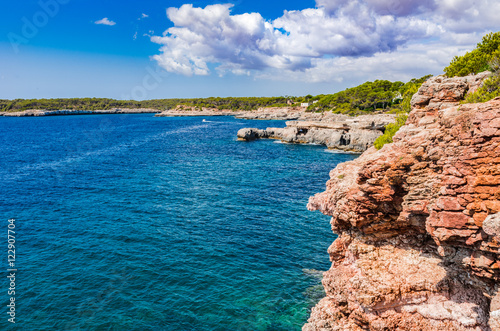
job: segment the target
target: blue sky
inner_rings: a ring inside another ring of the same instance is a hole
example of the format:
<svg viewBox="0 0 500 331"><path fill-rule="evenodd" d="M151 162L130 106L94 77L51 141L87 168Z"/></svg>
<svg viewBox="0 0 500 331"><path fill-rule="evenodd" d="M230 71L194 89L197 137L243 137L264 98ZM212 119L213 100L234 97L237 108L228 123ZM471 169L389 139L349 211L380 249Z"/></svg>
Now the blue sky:
<svg viewBox="0 0 500 331"><path fill-rule="evenodd" d="M439 74L452 57L472 48L486 32L500 30L496 13L500 12L499 1L427 0L387 1L381 0L251 1L239 0L228 3L213 1L186 1L39 0L2 3L0 33L0 98L110 97L120 99L143 99L185 97L298 95L330 93L374 79L405 80L427 74Z"/></svg>

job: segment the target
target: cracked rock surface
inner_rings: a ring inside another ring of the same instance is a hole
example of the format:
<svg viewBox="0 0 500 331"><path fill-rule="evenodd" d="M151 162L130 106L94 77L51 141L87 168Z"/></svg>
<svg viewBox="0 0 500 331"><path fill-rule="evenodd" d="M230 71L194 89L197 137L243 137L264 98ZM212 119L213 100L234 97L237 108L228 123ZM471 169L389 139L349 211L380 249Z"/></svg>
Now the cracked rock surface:
<svg viewBox="0 0 500 331"><path fill-rule="evenodd" d="M500 97L485 103L457 105L467 92L478 87L486 74L481 75L456 78L435 77L425 82L412 100L413 109L406 124L394 137L394 143L386 145L380 150L369 149L355 160L341 164L331 171L326 190L310 198L308 208L332 216L332 230L339 235L328 250L333 266L325 274L323 280L326 296L313 309L304 330L500 330L500 298L498 283L500 276Z"/></svg>

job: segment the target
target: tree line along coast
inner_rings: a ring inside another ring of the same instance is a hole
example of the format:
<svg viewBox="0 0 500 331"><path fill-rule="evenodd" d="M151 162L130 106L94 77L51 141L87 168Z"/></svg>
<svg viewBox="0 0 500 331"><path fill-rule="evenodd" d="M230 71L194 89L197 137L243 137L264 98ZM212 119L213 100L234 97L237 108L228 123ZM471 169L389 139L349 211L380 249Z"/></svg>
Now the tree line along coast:
<svg viewBox="0 0 500 331"><path fill-rule="evenodd" d="M216 97L183 99L179 98L169 99L157 99L140 101L128 100L118 100L106 98L72 98L0 100L0 112L16 112L31 109L56 110L107 110L117 108L138 109L145 108L161 110L166 110L181 107L188 109L195 109L210 108L222 110L249 111L264 107L302 107L311 112L333 111L331 112L353 115L367 114L377 111L395 111L408 92L431 75L417 79L413 79L406 83L383 80L377 80L373 82L366 82L358 86L332 94L309 95L297 97L293 96L267 97Z"/></svg>

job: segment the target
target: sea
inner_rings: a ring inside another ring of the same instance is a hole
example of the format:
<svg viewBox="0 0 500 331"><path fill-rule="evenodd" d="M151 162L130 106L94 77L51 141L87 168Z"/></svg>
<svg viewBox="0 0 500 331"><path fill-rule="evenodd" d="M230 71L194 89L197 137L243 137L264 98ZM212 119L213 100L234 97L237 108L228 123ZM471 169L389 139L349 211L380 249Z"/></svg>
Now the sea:
<svg viewBox="0 0 500 331"><path fill-rule="evenodd" d="M38 117L0 117L0 195L1 269L4 276L0 286L0 330L299 330L307 320L311 308L324 294L320 283L321 273L330 266L327 248L336 239L330 228L329 217L305 209L309 196L324 190L330 171L339 163L354 159L357 155L331 152L321 146L285 144L270 140L249 142L237 141L236 132L243 127L285 127L284 121L241 120L230 117L155 117L151 114L125 114L121 115L85 115ZM14 298L14 324L12 319L12 298Z"/></svg>

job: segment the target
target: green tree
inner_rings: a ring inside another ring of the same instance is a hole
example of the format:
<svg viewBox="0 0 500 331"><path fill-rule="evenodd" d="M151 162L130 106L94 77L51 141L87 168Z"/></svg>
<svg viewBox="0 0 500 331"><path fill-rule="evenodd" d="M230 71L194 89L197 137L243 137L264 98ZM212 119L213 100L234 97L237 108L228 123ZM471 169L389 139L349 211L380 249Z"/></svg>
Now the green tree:
<svg viewBox="0 0 500 331"><path fill-rule="evenodd" d="M496 97L500 96L500 52L496 51L493 58L489 62L489 66L492 72L492 75L486 79L484 81L481 87L477 89L474 93L468 94L465 99L462 103L472 103L485 102L490 100Z"/></svg>
<svg viewBox="0 0 500 331"><path fill-rule="evenodd" d="M491 70L489 63L495 56L499 54L500 46L500 31L483 36L482 41L478 43L475 49L470 52L468 52L462 56L455 56L449 65L443 70L448 77L459 76L465 76L471 74L476 74L483 71Z"/></svg>

